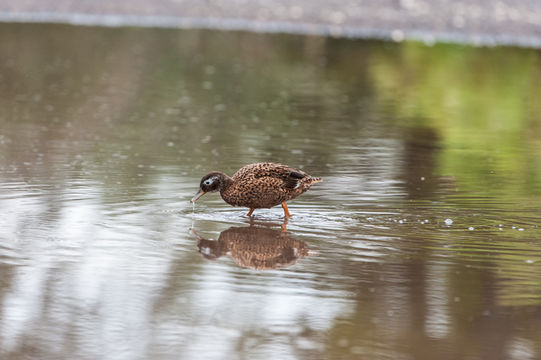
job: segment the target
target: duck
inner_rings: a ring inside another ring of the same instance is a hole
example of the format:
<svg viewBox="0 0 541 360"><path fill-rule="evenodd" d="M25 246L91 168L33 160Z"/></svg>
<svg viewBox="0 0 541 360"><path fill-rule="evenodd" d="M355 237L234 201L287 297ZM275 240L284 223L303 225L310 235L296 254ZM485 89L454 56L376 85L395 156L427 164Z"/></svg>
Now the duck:
<svg viewBox="0 0 541 360"><path fill-rule="evenodd" d="M191 200L192 204L205 194L219 191L222 198L225 202L233 206L238 206L250 208L246 216L251 217L255 209L274 207L281 204L286 219L291 217L288 207L286 202L297 197L305 192L314 184L322 181L321 177L313 177L305 172L287 165L269 162L261 162L247 165L241 168L231 177L219 171L212 171L203 176L200 182L199 190Z"/></svg>

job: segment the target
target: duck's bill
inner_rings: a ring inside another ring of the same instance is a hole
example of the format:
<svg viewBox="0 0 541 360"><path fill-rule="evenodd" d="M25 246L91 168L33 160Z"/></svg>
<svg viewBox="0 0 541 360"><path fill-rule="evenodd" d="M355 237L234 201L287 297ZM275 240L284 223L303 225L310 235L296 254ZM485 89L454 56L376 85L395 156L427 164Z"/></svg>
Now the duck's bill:
<svg viewBox="0 0 541 360"><path fill-rule="evenodd" d="M199 190L191 200L192 203L196 202L199 198L205 194L206 192L201 189L199 189Z"/></svg>

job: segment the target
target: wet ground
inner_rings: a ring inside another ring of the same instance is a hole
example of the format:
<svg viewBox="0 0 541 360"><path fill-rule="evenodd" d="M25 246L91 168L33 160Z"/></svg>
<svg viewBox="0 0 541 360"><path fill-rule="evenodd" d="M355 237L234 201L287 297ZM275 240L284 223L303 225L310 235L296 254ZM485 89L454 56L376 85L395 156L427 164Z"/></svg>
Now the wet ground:
<svg viewBox="0 0 541 360"><path fill-rule="evenodd" d="M493 48L335 39L312 36L266 35L235 32L89 28L54 25L0 24L0 239L0 346L2 359L270 359L539 359L541 355L541 121L541 58L538 51L518 48ZM282 209L257 210L252 220L244 216L247 210L228 206L214 193L201 198L194 209L189 202L205 172L218 169L230 174L246 163L271 160L291 164L325 180L289 204L292 217L282 233Z"/></svg>

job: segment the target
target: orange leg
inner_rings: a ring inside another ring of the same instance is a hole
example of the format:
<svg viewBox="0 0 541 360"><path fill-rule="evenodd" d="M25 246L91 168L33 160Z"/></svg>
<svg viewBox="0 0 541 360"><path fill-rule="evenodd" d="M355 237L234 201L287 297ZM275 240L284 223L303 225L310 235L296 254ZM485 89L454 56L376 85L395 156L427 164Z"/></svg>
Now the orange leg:
<svg viewBox="0 0 541 360"><path fill-rule="evenodd" d="M284 211L285 218L287 218L291 217L291 215L288 210L288 208L286 202L284 202L281 204Z"/></svg>
<svg viewBox="0 0 541 360"><path fill-rule="evenodd" d="M250 208L249 212L245 215L249 217L250 216L251 216L254 210L254 208Z"/></svg>

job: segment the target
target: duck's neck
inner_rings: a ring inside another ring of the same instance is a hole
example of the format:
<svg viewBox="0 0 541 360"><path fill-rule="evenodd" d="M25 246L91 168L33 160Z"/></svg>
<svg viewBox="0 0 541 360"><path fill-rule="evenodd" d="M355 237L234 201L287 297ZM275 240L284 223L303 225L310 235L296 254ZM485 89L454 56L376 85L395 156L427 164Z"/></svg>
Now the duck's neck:
<svg viewBox="0 0 541 360"><path fill-rule="evenodd" d="M222 193L230 187L234 182L232 178L227 175L222 173L221 175L220 173L220 185L219 189L220 193Z"/></svg>

